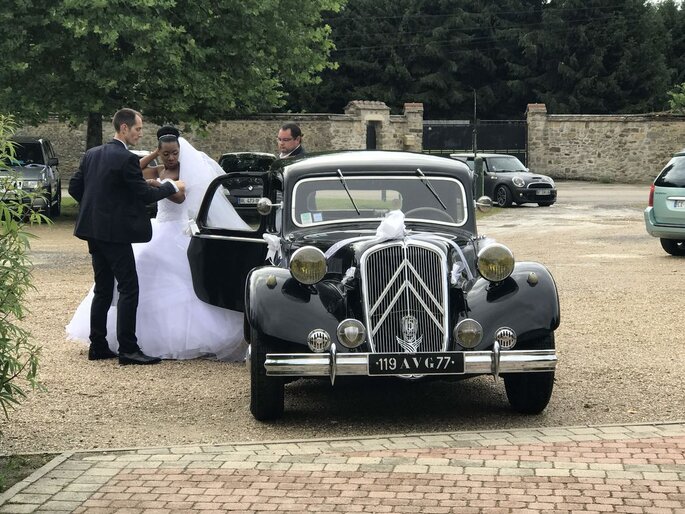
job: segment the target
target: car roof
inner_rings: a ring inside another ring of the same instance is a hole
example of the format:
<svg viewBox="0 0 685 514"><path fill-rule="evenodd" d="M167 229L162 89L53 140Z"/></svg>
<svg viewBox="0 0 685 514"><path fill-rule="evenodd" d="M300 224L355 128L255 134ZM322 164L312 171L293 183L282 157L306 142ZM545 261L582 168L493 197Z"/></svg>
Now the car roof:
<svg viewBox="0 0 685 514"><path fill-rule="evenodd" d="M470 153L454 153L450 154L450 158L467 157L465 158L472 157L475 155L485 158L496 157L517 157L511 154L489 153L480 153L475 154L472 152Z"/></svg>
<svg viewBox="0 0 685 514"><path fill-rule="evenodd" d="M268 158L266 157L277 158L274 154L263 152L229 152L221 154L220 158L229 156L244 157L248 156L261 157Z"/></svg>
<svg viewBox="0 0 685 514"><path fill-rule="evenodd" d="M282 167L284 175L295 178L301 175L314 174L329 174L340 169L343 173L368 172L376 172L389 170L395 173L410 173L415 174L417 169L427 172L440 172L454 176L466 181L471 179L471 171L466 164L460 161L439 156L411 152L395 151L363 150L351 150L310 155L297 159L285 159L278 161L276 165Z"/></svg>
<svg viewBox="0 0 685 514"><path fill-rule="evenodd" d="M18 143L34 143L41 142L45 140L46 139L42 137L28 136L15 135L10 138L10 141Z"/></svg>

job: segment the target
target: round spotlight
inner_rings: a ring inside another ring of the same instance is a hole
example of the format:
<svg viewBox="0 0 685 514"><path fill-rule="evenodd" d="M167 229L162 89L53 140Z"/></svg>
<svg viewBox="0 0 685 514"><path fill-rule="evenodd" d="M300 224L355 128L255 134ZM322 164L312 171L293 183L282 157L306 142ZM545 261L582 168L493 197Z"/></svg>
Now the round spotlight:
<svg viewBox="0 0 685 514"><path fill-rule="evenodd" d="M344 346L351 349L356 348L365 342L366 332L364 325L359 321L355 319L345 319L338 325L336 334L339 342Z"/></svg>
<svg viewBox="0 0 685 514"><path fill-rule="evenodd" d="M299 249L294 252L291 258L289 267L292 275L297 281L303 284L309 285L317 283L323 279L327 270L325 255L320 249L311 246L307 246Z"/></svg>
<svg viewBox="0 0 685 514"><path fill-rule="evenodd" d="M331 346L331 339L329 334L325 330L321 329L315 329L309 333L307 340L309 348L314 352L319 353L324 352L329 350Z"/></svg>
<svg viewBox="0 0 685 514"><path fill-rule="evenodd" d="M504 245L497 243L493 243L481 250L478 254L477 268L482 277L491 282L499 282L510 276L514 269L515 260L511 251Z"/></svg>
<svg viewBox="0 0 685 514"><path fill-rule="evenodd" d="M453 333L454 337L460 346L467 349L471 349L477 346L481 342L483 334L482 327L479 322L473 319L468 318L459 322L455 327Z"/></svg>

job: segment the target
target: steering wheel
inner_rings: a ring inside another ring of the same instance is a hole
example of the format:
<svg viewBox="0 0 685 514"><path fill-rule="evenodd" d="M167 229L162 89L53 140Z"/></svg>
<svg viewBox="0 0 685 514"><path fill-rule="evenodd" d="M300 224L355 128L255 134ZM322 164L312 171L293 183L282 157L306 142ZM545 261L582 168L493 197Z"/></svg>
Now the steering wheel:
<svg viewBox="0 0 685 514"><path fill-rule="evenodd" d="M442 219L451 223L455 223L455 221L451 215L447 212L443 210L437 208L431 207L417 207L406 212L404 217L411 217L412 214L424 211L428 213L437 214L438 216L438 221ZM435 216L426 218L430 220L435 220Z"/></svg>

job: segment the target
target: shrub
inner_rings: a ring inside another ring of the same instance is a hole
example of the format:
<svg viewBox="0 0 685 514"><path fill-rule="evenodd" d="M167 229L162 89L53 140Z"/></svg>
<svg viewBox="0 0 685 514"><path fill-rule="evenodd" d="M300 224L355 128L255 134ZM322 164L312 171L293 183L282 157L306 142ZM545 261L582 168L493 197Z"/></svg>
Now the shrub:
<svg viewBox="0 0 685 514"><path fill-rule="evenodd" d="M32 210L26 202L32 195L21 190L12 174L7 163L14 154L13 144L9 140L16 129L12 117L0 114L0 405L7 419L9 415L8 408L16 406L26 395L26 389L40 387L37 377L40 348L30 342L30 333L19 325L24 316L26 293L33 288L31 280L31 264L28 253L30 239L34 236L25 230L26 224L48 222L47 218Z"/></svg>

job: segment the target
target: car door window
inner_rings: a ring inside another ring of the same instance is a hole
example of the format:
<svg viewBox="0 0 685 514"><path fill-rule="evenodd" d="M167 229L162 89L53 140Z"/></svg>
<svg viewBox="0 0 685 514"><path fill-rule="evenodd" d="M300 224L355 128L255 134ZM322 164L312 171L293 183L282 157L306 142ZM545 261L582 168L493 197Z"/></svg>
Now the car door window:
<svg viewBox="0 0 685 514"><path fill-rule="evenodd" d="M257 201L261 198L263 189L263 179L259 177L231 177L218 186L212 198L207 215L207 225L212 228L230 230L237 230L247 232L258 232L262 219L256 208Z"/></svg>

